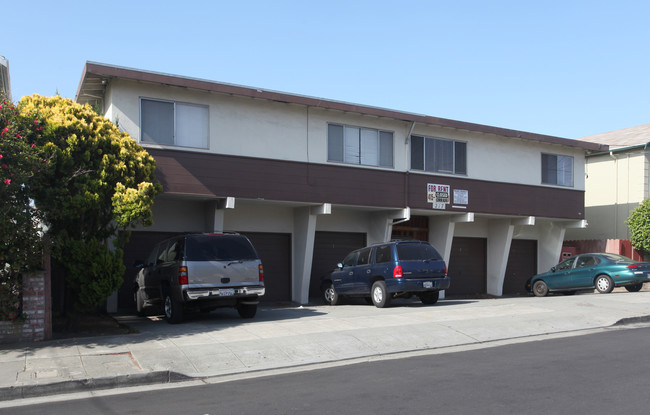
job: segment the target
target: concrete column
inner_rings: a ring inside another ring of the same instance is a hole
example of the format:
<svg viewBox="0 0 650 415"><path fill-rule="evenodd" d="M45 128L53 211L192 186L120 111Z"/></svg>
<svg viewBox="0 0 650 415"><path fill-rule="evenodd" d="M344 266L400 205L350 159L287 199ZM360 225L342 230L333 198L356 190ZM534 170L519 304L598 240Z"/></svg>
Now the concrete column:
<svg viewBox="0 0 650 415"><path fill-rule="evenodd" d="M292 297L292 301L302 304L307 304L309 300L309 293L313 256L316 224L317 216L323 214L331 214L331 205L327 203L322 205L314 207L304 207L294 209L294 224L292 258L293 256Z"/></svg>
<svg viewBox="0 0 650 415"><path fill-rule="evenodd" d="M503 285L514 228L510 220L491 220L488 226L487 257L487 293L492 295L501 296L503 293Z"/></svg>
<svg viewBox="0 0 650 415"><path fill-rule="evenodd" d="M446 264L449 264L451 250L456 223L452 221L450 216L445 216L435 217L429 217L429 222L428 241L437 249L444 259Z"/></svg>
<svg viewBox="0 0 650 415"><path fill-rule="evenodd" d="M538 251L538 273L545 272L555 265L559 262L566 229L564 225L554 222L547 222L539 224L540 232L539 230Z"/></svg>
<svg viewBox="0 0 650 415"><path fill-rule="evenodd" d="M225 230L224 226L225 214L226 209L235 209L235 197L228 197L224 199L206 202L205 228L205 232L222 232Z"/></svg>
<svg viewBox="0 0 650 415"><path fill-rule="evenodd" d="M410 208L407 207L398 211L380 212L375 213L370 216L370 220L368 232L368 245L386 242L390 241L391 239L393 224L396 221L405 221L410 219Z"/></svg>

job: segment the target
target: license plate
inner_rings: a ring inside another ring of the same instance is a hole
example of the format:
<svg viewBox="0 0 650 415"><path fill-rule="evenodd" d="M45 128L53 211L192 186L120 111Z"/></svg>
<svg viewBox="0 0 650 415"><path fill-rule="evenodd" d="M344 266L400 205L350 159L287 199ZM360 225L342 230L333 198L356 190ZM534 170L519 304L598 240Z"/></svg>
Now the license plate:
<svg viewBox="0 0 650 415"><path fill-rule="evenodd" d="M234 289L220 289L219 293L221 297L222 296L233 296L234 294Z"/></svg>
<svg viewBox="0 0 650 415"><path fill-rule="evenodd" d="M433 288L433 282L431 281L424 281L423 284L423 288Z"/></svg>

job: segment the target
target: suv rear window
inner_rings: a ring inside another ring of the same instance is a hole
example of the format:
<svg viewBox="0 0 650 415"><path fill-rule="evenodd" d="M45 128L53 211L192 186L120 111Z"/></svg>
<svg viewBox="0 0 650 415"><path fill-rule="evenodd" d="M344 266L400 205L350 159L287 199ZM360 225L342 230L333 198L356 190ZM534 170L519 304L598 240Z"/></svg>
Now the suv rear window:
<svg viewBox="0 0 650 415"><path fill-rule="evenodd" d="M403 261L416 260L441 260L442 258L438 252L430 244L420 243L403 243L396 246L399 260Z"/></svg>
<svg viewBox="0 0 650 415"><path fill-rule="evenodd" d="M237 235L225 235L221 236L207 235L195 235L187 238L186 245L186 260L191 261L217 261L248 260L257 259L257 255L249 241L244 237Z"/></svg>

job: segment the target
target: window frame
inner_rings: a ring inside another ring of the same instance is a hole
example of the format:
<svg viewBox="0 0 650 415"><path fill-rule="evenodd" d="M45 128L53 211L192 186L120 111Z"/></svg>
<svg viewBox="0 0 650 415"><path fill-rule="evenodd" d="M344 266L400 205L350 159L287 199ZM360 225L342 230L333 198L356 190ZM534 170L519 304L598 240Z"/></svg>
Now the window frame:
<svg viewBox="0 0 650 415"><path fill-rule="evenodd" d="M140 133L139 140L140 144L149 145L154 145L180 147L208 150L210 146L210 106L206 104L200 104L188 102L155 98L145 97L139 97ZM172 142L170 143L144 139L145 135L145 127L143 105L145 101L157 103L172 104L172 116L171 122L173 123L172 130ZM179 122L181 125L184 121L179 121L179 106L183 106L185 109L190 108L199 108L205 110L205 136L200 138L202 142L200 146L183 143L181 144L178 142L185 139L179 135Z"/></svg>
<svg viewBox="0 0 650 415"><path fill-rule="evenodd" d="M341 163L349 165L357 165L391 169L395 169L395 135L393 131L382 129L358 126L341 123L331 122L327 122L327 162ZM364 151L364 145L374 138L375 143L370 151ZM350 155L345 148L358 148L358 151L352 155L355 160L350 159ZM368 162L369 156L372 156L372 150L375 150L374 158L376 162ZM350 141L357 140L357 146L350 146ZM334 134L334 128L340 128L339 134ZM354 132L359 135L353 138L350 134ZM385 153L390 148L390 154ZM388 164L388 158L390 158L390 164Z"/></svg>
<svg viewBox="0 0 650 415"><path fill-rule="evenodd" d="M541 183L545 185L550 185L566 187L575 187L575 157L562 154L545 153L541 152ZM560 168L561 166L560 161L565 161L570 159L570 183L566 184L565 180L568 172L564 168ZM548 161L552 158L556 159L553 168L549 168ZM551 172L555 172L554 176L554 180L549 180Z"/></svg>
<svg viewBox="0 0 650 415"><path fill-rule="evenodd" d="M467 152L468 142L464 141L446 138L416 134L411 134L409 138L409 151L410 161L409 170L430 173L455 175L460 176L467 176ZM447 143L451 144L451 154L443 158L439 155L437 149L441 149ZM415 153L421 151L416 160ZM451 170L448 166L448 162L451 162ZM463 160L458 159L462 156Z"/></svg>

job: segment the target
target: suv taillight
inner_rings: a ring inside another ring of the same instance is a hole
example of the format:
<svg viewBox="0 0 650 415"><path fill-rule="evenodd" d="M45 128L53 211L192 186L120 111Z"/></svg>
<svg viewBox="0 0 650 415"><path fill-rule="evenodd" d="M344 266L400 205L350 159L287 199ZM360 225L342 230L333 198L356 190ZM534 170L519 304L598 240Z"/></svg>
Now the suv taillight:
<svg viewBox="0 0 650 415"><path fill-rule="evenodd" d="M447 267L445 262L444 271L444 276L447 277Z"/></svg>
<svg viewBox="0 0 650 415"><path fill-rule="evenodd" d="M178 281L179 285L187 285L188 283L188 271L186 266L180 266L178 272Z"/></svg>
<svg viewBox="0 0 650 415"><path fill-rule="evenodd" d="M264 272L262 264L260 264L259 267L259 280L260 282L264 282Z"/></svg>
<svg viewBox="0 0 650 415"><path fill-rule="evenodd" d="M393 277L396 278L402 278L403 276L403 271L401 266L399 265L398 265L394 268L393 273Z"/></svg>

